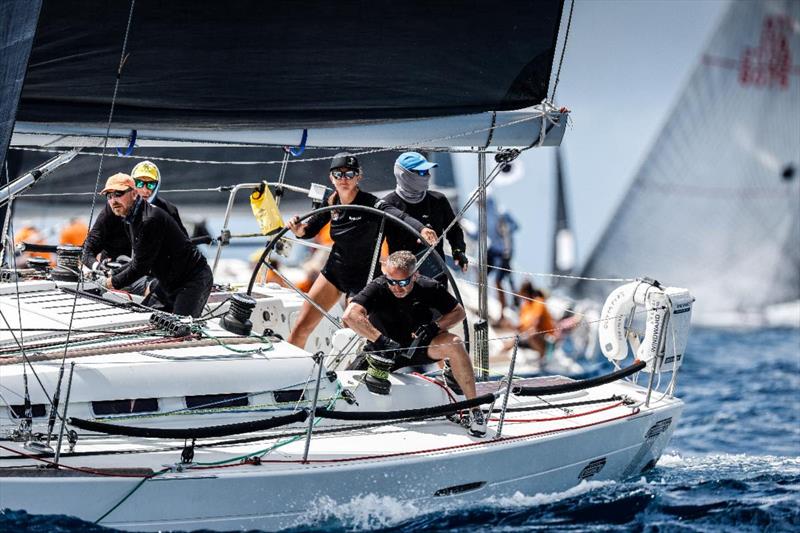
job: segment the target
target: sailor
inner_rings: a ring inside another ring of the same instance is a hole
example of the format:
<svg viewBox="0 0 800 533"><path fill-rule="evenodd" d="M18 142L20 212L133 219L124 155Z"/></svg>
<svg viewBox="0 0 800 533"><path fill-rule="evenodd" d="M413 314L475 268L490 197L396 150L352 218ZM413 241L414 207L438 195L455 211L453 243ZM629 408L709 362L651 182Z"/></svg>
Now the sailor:
<svg viewBox="0 0 800 533"><path fill-rule="evenodd" d="M555 320L548 309L546 302L546 294L532 284L529 280L525 280L520 287L519 295L522 301L519 311L519 321L517 329L520 335L520 347L529 348L537 352L540 358L546 354L548 349L577 326L581 319L576 315L567 316L559 320ZM504 349L509 350L513 347L513 340L509 339L504 345Z"/></svg>
<svg viewBox="0 0 800 533"><path fill-rule="evenodd" d="M348 327L369 341L364 349L368 352L367 361L372 365L377 361L392 371L408 366L424 365L449 359L453 376L466 398L471 399L476 396L474 371L463 341L447 330L463 321L466 315L463 306L439 283L416 272L416 257L409 251L398 251L389 256L382 267L383 275L375 279L354 297L346 309L343 318ZM472 435L483 437L486 432L486 419L479 407L471 410L469 430Z"/></svg>
<svg viewBox="0 0 800 533"><path fill-rule="evenodd" d="M102 268L107 261L116 259L121 257L130 258L132 247L128 234L120 217L114 215L109 203L103 207L85 241L82 257L83 263L90 268ZM137 194L153 205L166 211L177 223L184 235L188 235L175 206L157 195L161 182L161 176L158 167L150 161L144 161L133 167L132 173ZM124 289L133 294L144 295L145 289L153 280L143 277Z"/></svg>
<svg viewBox="0 0 800 533"><path fill-rule="evenodd" d="M176 206L158 195L161 183L161 176L158 167L153 163L149 161L143 161L132 167L131 176L134 180L137 193L149 203L166 211L178 224L183 233L188 236L188 234L181 220Z"/></svg>
<svg viewBox="0 0 800 533"><path fill-rule="evenodd" d="M84 220L78 217L74 217L69 220L67 225L62 228L59 237L59 242L61 245L82 246L88 234L88 227Z"/></svg>
<svg viewBox="0 0 800 533"><path fill-rule="evenodd" d="M330 220L331 224L330 234L333 244L330 255L308 294L313 301L326 311L336 304L342 294L349 298L361 291L368 281L379 229L378 217L372 214L355 210L333 210L313 215L303 224L297 216L291 218L287 225L297 237L305 239L314 238ZM344 152L335 155L331 162L329 178L336 190L326 201L326 205L357 205L377 208L404 220L417 230L431 245L436 239L436 233L408 215L359 188L363 175L357 158L351 154ZM321 313L306 300L302 307L297 321L288 338L288 342L304 349L308 337L323 317ZM373 274L379 272L377 262Z"/></svg>
<svg viewBox="0 0 800 533"><path fill-rule="evenodd" d="M136 193L134 180L127 174L119 173L109 177L101 194L105 195L109 206L114 215L121 218L129 239L132 244L132 261L106 280L106 287L110 289L122 288L145 276L153 276L157 281L156 295L166 311L196 317L200 316L212 287L212 273L205 259L191 242L175 220L163 210L153 206L144 200Z"/></svg>
<svg viewBox="0 0 800 533"><path fill-rule="evenodd" d="M487 253L487 263L494 270L495 284L500 305L500 314L496 326L503 327L509 325L504 317L504 311L507 305L505 293L503 287L503 282L507 281L510 293L514 294L513 280L511 274L511 265L514 250L513 241L513 233L517 231L519 227L512 215L498 204L493 195L489 195L486 202L487 222L489 230L489 245Z"/></svg>
<svg viewBox="0 0 800 533"><path fill-rule="evenodd" d="M418 152L407 152L400 155L393 166L397 185L395 191L384 197L384 201L396 207L434 230L440 236L455 218L450 202L442 193L428 190L432 169L436 167L437 163L430 162ZM426 251L416 238L395 224L389 224L387 228L387 240L390 253L401 250L409 250L419 257ZM450 244L454 261L465 273L468 267L468 259L465 253L465 244L463 231L457 222L447 233L447 239ZM429 257L420 267L420 273L447 285L447 277L433 257ZM435 250L445 261L443 242L439 242Z"/></svg>

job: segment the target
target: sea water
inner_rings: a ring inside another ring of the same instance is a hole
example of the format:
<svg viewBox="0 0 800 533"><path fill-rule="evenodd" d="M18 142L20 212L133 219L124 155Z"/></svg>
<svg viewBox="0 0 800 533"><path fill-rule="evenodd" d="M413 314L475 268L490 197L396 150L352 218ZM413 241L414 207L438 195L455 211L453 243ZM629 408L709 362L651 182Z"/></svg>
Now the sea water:
<svg viewBox="0 0 800 533"><path fill-rule="evenodd" d="M650 532L745 531L800 531L800 329L749 330L745 331L695 329L690 337L686 359L680 371L677 393L686 403L684 414L666 451L655 468L643 476L621 482L590 481L556 494L516 494L512 497L480 499L467 506L428 508L367 493L341 506L329 501L315 502L313 509L290 531L357 531L361 530L462 532L471 531L646 531ZM6 510L0 516L0 531L54 532L110 530L64 516L33 517L23 512Z"/></svg>

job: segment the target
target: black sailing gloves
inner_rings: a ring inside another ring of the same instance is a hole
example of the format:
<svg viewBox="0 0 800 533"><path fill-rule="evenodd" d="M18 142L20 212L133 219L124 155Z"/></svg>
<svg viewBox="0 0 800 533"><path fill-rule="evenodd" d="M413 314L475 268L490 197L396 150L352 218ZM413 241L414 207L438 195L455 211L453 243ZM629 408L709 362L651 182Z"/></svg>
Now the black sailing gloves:
<svg viewBox="0 0 800 533"><path fill-rule="evenodd" d="M390 389L391 385L388 379L388 375L394 365L395 359L399 354L404 354L403 349L399 343L381 334L378 339L366 343L365 348L365 354L368 367L367 373L365 377L365 384L370 391L377 394L388 394Z"/></svg>
<svg viewBox="0 0 800 533"><path fill-rule="evenodd" d="M468 257L466 255L463 250L457 249L452 249L452 256L456 264L456 265L460 267L462 271L466 271L469 263Z"/></svg>

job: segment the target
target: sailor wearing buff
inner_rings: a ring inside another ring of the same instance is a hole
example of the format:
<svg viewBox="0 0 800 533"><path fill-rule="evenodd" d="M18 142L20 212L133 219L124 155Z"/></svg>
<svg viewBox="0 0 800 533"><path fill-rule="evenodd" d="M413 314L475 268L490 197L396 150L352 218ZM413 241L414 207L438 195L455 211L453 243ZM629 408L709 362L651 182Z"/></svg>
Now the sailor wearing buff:
<svg viewBox="0 0 800 533"><path fill-rule="evenodd" d="M415 152L407 152L400 155L393 166L397 185L395 191L384 197L384 201L396 207L431 228L440 236L453 221L455 215L448 199L441 193L428 190L432 171L439 164L428 161L422 154ZM390 253L400 250L410 250L418 257L425 253L425 248L415 239L395 224L389 224L387 230L387 240ZM469 260L465 254L465 244L463 232L460 225L456 222L446 235L452 250L452 256L457 266L466 272ZM447 279L438 262L430 256L420 267L419 272L446 285ZM443 241L436 246L436 251L443 260L445 259Z"/></svg>
<svg viewBox="0 0 800 533"><path fill-rule="evenodd" d="M121 218L126 232L133 247L131 261L107 280L105 285L109 289L120 289L145 276L154 276L158 282L158 298L164 305L165 310L177 314L199 317L207 300L212 284L212 273L205 259L189 240L176 221L164 211L149 204L136 193L134 180L128 175L120 173L108 178L105 188L101 191L114 215Z"/></svg>
<svg viewBox="0 0 800 533"><path fill-rule="evenodd" d="M164 210L177 222L184 234L188 235L179 215L177 207L158 195L161 183L161 176L158 167L153 163L149 161L143 161L132 167L131 176L134 180L137 193L144 199L151 204Z"/></svg>
<svg viewBox="0 0 800 533"><path fill-rule="evenodd" d="M320 274L311 287L308 296L326 312L336 303L342 294L349 298L362 290L370 277L371 259L374 255L379 228L379 217L373 214L356 210L333 210L313 215L303 224L297 216L290 219L287 225L297 237L305 239L314 238L330 220L331 224L330 234L333 244L330 254ZM357 158L351 154L344 152L336 155L331 161L329 178L336 190L327 200L327 205L357 205L377 208L402 219L422 234L423 238L432 244L436 239L435 232L401 211L359 188L363 175ZM304 349L308 337L321 320L322 314L306 300L302 307L297 321L288 338L289 342ZM373 274L378 274L378 267L376 263Z"/></svg>
<svg viewBox="0 0 800 533"><path fill-rule="evenodd" d="M463 341L447 330L463 321L466 315L463 306L439 283L416 272L416 258L410 251L398 251L388 256L383 267L383 275L375 279L354 297L346 309L343 318L347 326L369 341L365 347L369 368L364 382L372 392L386 395L391 388L386 374L403 367L423 365L448 359L452 366L452 375L466 398L471 399L476 396L474 371ZM486 432L486 420L482 411L476 407L471 413L469 430L472 435L482 437Z"/></svg>

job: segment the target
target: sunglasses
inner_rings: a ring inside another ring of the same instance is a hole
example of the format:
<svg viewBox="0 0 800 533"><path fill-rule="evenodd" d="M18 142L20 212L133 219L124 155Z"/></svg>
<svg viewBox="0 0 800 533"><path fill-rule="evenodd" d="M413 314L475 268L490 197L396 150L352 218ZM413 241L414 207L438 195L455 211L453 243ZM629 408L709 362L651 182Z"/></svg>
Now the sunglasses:
<svg viewBox="0 0 800 533"><path fill-rule="evenodd" d="M154 191L159 183L156 181L145 181L140 179L136 179L135 182L135 186L138 188L146 187L148 190Z"/></svg>
<svg viewBox="0 0 800 533"><path fill-rule="evenodd" d="M411 282L413 277L413 273L412 275L406 278L397 280L386 277L386 281L389 286L398 286L402 288L407 287Z"/></svg>
<svg viewBox="0 0 800 533"><path fill-rule="evenodd" d="M344 171L335 170L330 173L333 178L339 180L343 179L347 180L351 180L360 174L359 171L350 170Z"/></svg>
<svg viewBox="0 0 800 533"><path fill-rule="evenodd" d="M428 176L430 175L430 171L427 169L423 170L418 170L414 171L414 172L418 173L419 176Z"/></svg>
<svg viewBox="0 0 800 533"><path fill-rule="evenodd" d="M123 196L132 190L130 188L123 191L114 191L106 193L105 195L107 199L115 198L119 198Z"/></svg>

